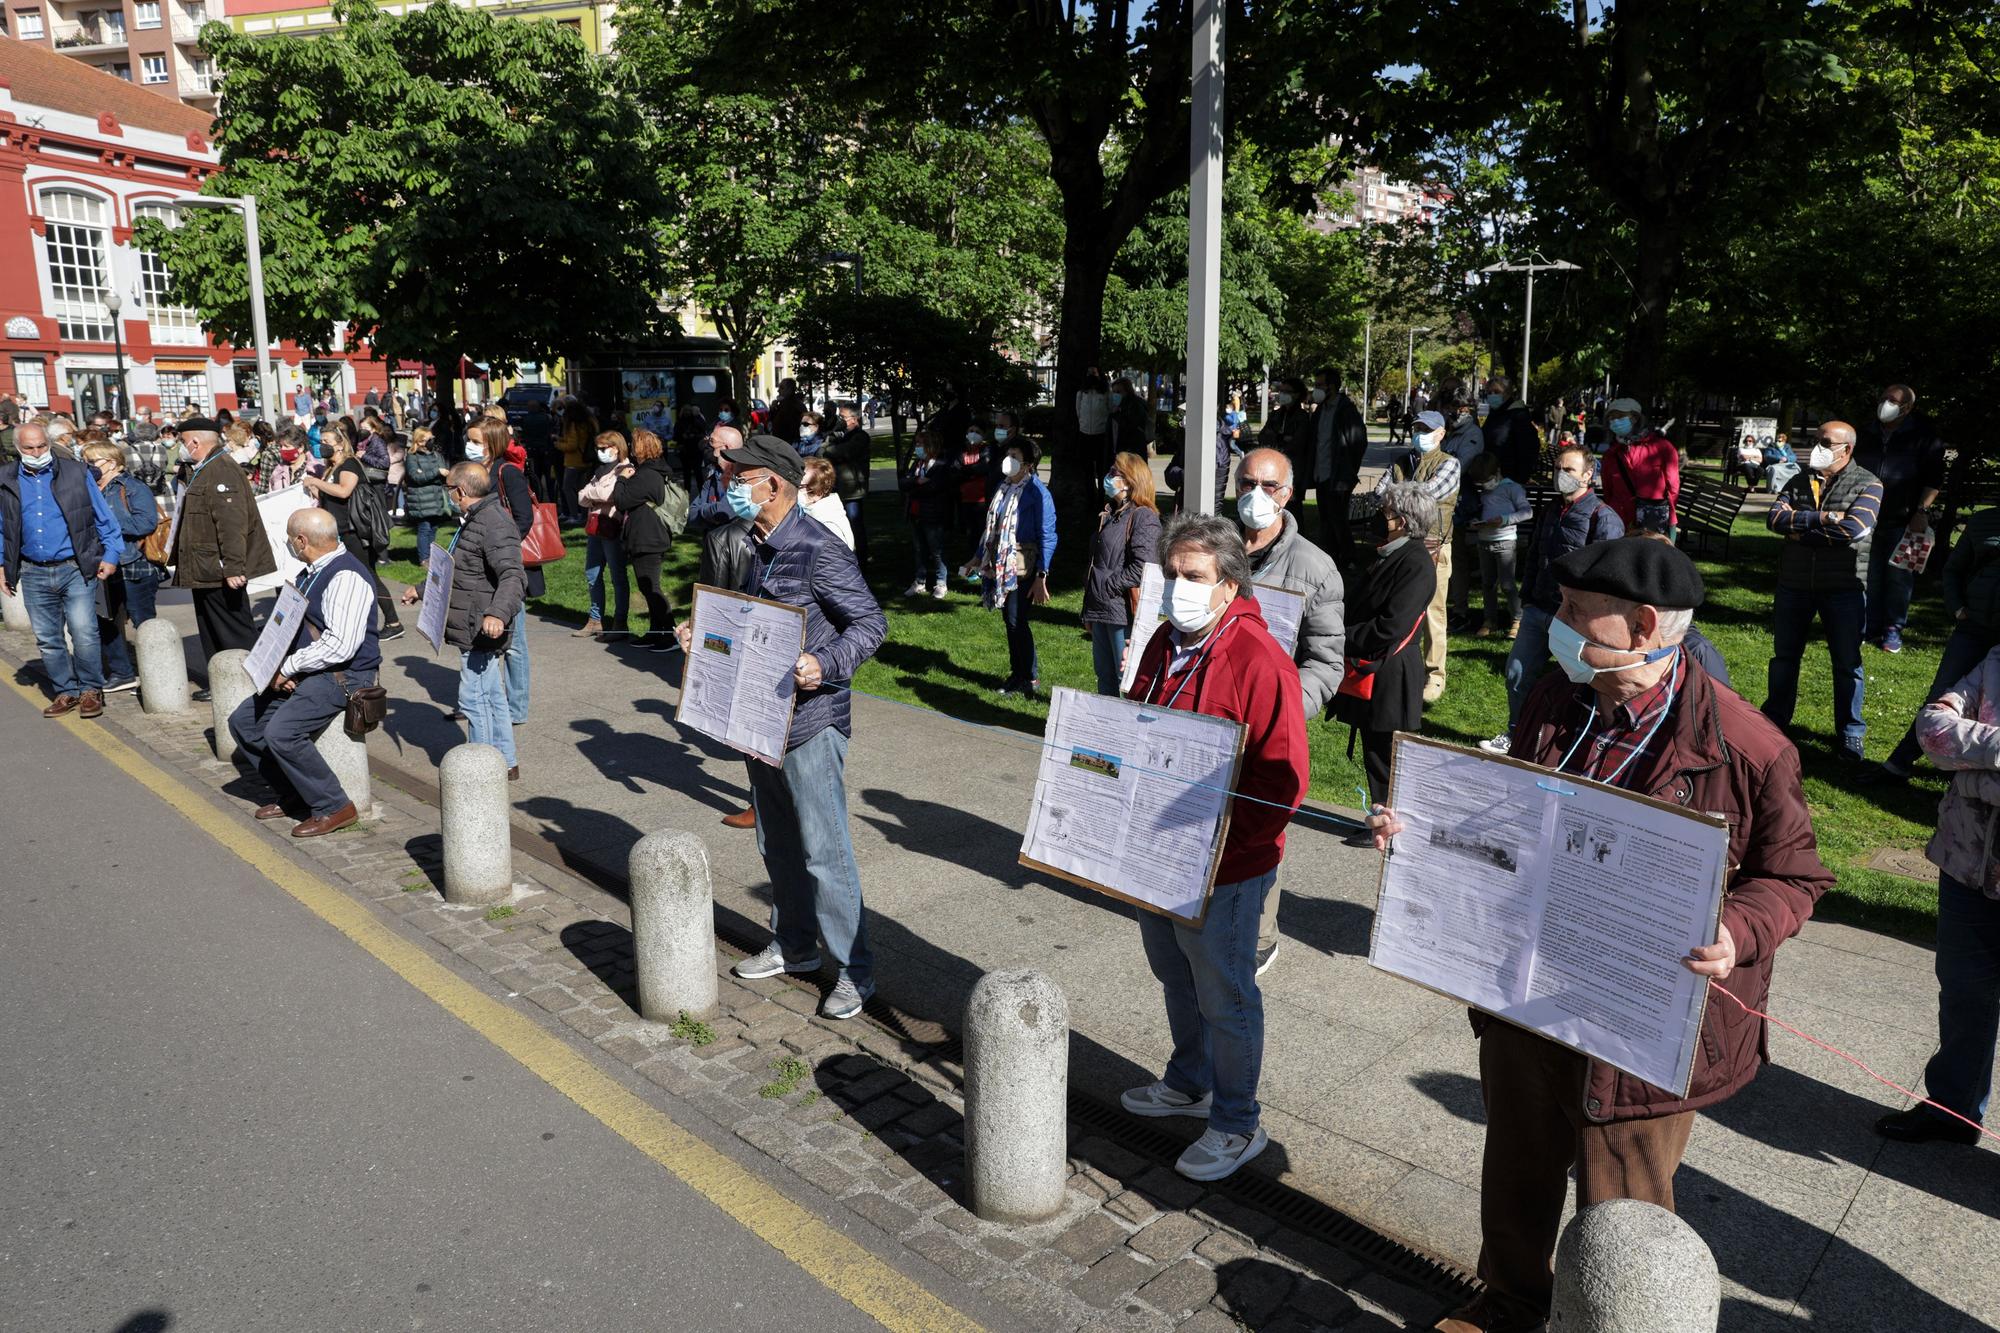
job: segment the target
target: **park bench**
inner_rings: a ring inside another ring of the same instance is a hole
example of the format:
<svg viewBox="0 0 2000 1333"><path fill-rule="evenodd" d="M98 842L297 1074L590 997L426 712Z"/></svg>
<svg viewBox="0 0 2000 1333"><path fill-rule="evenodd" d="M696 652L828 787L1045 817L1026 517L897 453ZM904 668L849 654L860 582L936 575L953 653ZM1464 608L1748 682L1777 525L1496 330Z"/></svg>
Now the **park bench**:
<svg viewBox="0 0 2000 1333"><path fill-rule="evenodd" d="M1725 485L1703 476L1692 476L1683 472L1677 507L1683 547L1691 540L1698 541L1704 553L1711 551L1712 543L1719 540L1722 556L1727 556L1733 526L1746 501L1748 492L1731 485Z"/></svg>

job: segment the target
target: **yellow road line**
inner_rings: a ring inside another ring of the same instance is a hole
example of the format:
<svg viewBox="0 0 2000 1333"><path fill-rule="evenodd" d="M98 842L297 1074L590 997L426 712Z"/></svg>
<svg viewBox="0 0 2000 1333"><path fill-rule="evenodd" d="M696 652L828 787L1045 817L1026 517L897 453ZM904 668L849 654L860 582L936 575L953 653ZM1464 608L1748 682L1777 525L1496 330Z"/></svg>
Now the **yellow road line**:
<svg viewBox="0 0 2000 1333"><path fill-rule="evenodd" d="M476 1032L567 1097L842 1298L897 1333L943 1330L979 1333L980 1326L748 1170L681 1127L520 1012L494 1000L377 920L366 908L329 883L298 867L245 825L231 820L104 728L75 723L65 729L208 835ZM39 705L39 693L10 679L14 692Z"/></svg>

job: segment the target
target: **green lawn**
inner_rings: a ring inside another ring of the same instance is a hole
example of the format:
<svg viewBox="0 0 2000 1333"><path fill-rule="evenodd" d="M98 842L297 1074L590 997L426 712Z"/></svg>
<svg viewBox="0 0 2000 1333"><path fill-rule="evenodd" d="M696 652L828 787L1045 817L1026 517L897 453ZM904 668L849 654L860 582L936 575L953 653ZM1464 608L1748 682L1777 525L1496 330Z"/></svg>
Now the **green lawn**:
<svg viewBox="0 0 2000 1333"><path fill-rule="evenodd" d="M956 582L948 602L902 597L913 571L908 532L897 497L879 494L870 501L871 583L889 615L889 639L854 681L859 690L981 723L1038 732L1046 717L1046 703L995 698L1008 666L999 613L983 610L969 585ZM1856 789L1852 772L1831 754L1831 676L1825 652L1809 648L1802 673L1797 719L1807 794L1824 856L1839 878L1820 915L1922 939L1934 932L1935 887L1862 865L1878 847L1921 848L1933 828L1944 779L1930 771L1906 787ZM1738 520L1729 561L1700 560L1709 598L1696 622L1726 655L1736 687L1753 702L1762 702L1769 651L1768 619L1777 541L1754 519ZM1869 757L1880 760L1891 749L1926 694L1947 629L1932 582L1921 583L1907 649L1897 657L1866 648ZM1453 637L1448 692L1427 714L1425 733L1469 746L1499 730L1505 723L1504 641ZM1080 622L1080 572L1087 551L1079 539L1059 549L1053 599L1035 625L1043 686L1094 687L1090 647ZM1363 779L1359 758L1347 759L1347 727L1315 719L1308 724L1313 754L1312 796L1352 808ZM533 605L543 614L580 623L586 605L581 531L571 531L565 561L547 568L548 594ZM697 547L684 539L668 561L663 578L678 608L697 568ZM402 529L383 574L407 582L418 581L413 533ZM632 629L646 627L642 604L634 595Z"/></svg>

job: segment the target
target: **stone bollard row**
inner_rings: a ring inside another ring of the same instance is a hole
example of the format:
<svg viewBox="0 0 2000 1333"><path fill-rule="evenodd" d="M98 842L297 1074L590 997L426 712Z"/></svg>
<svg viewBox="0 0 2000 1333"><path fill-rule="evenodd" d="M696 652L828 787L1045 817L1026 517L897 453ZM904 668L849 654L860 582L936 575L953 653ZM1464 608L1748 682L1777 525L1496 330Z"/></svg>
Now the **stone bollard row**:
<svg viewBox="0 0 2000 1333"><path fill-rule="evenodd" d="M697 836L683 831L658 831L643 838L633 847L628 864L639 1010L647 1020L671 1023L683 1012L693 1018L711 1017L718 1009L718 983L712 886L705 846Z"/></svg>
<svg viewBox="0 0 2000 1333"><path fill-rule="evenodd" d="M173 714L187 711L190 703L190 688L182 637L174 624L164 617L154 617L138 627L134 638L142 708L146 714Z"/></svg>
<svg viewBox="0 0 2000 1333"><path fill-rule="evenodd" d="M985 974L975 985L967 1002L963 1026L967 1179L970 1208L981 1219L1010 1224L1039 1223L1064 1208L1067 1171L1067 1093L1069 1014L1065 993L1044 972L1023 969Z"/></svg>
<svg viewBox="0 0 2000 1333"><path fill-rule="evenodd" d="M213 750L217 759L225 763L233 762L237 751L236 741L229 727L229 718L239 705L253 695L250 679L243 668L249 657L248 650L226 649L211 656L207 665L213 727Z"/></svg>
<svg viewBox="0 0 2000 1333"><path fill-rule="evenodd" d="M481 906L505 901L512 893L513 876L506 760L496 746L467 742L453 748L444 757L439 770L441 825L443 852L443 893L447 902Z"/></svg>
<svg viewBox="0 0 2000 1333"><path fill-rule="evenodd" d="M1712 1252L1687 1223L1665 1208L1640 1200L1620 1199L1596 1204L1579 1212L1563 1233L1555 1254L1553 1304L1547 1328L1553 1333L1714 1333L1718 1325L1720 1302L1719 1276Z"/></svg>

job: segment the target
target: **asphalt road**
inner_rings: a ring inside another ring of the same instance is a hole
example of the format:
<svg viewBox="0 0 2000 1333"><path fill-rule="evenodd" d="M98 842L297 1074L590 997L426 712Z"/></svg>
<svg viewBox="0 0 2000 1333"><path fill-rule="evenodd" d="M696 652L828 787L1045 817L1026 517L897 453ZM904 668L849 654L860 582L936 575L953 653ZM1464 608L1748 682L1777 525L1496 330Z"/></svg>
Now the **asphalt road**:
<svg viewBox="0 0 2000 1333"><path fill-rule="evenodd" d="M458 1022L65 732L91 723L45 721L13 691L0 690L0 1268L0 1329L148 1333L164 1330L704 1330L766 1326L837 1330L878 1327L531 1073Z"/></svg>

